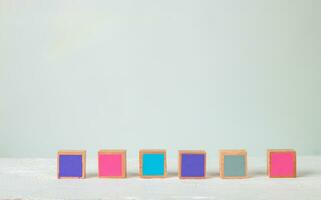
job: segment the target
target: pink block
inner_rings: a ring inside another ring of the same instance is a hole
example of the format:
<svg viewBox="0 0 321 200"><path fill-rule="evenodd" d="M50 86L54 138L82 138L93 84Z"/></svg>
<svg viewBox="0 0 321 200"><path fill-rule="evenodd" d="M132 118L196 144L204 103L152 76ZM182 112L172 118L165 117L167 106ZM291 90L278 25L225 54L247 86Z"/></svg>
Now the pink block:
<svg viewBox="0 0 321 200"><path fill-rule="evenodd" d="M270 157L270 172L271 176L276 177L289 177L294 176L295 172L295 162L294 164L295 158L295 154L292 152L271 152Z"/></svg>
<svg viewBox="0 0 321 200"><path fill-rule="evenodd" d="M100 154L99 157L99 176L114 177L122 176L122 155L120 154Z"/></svg>

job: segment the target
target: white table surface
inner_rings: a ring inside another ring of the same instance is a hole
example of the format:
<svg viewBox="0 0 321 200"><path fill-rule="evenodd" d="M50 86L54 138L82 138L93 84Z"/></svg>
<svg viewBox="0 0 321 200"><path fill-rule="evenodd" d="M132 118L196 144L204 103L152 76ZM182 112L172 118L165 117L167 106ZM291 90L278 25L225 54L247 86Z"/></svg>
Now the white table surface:
<svg viewBox="0 0 321 200"><path fill-rule="evenodd" d="M165 179L142 179L138 177L138 163L137 159L129 159L127 164L128 168L128 179L101 179L97 178L97 165L96 160L87 160L87 179L56 179L56 159L12 159L0 158L0 199L124 199L128 200L133 199L193 199L197 200L218 199L275 200L273 199L292 200L301 199L299 200L321 199L321 157L298 157L297 162L298 174L298 178L290 179L271 179L266 176L266 162L265 158L254 158L250 157L248 160L249 172L249 179L241 179L225 180L218 178L218 160L208 160L207 171L208 178L204 180L181 180L177 178L177 160L168 160L168 171L169 177Z"/></svg>

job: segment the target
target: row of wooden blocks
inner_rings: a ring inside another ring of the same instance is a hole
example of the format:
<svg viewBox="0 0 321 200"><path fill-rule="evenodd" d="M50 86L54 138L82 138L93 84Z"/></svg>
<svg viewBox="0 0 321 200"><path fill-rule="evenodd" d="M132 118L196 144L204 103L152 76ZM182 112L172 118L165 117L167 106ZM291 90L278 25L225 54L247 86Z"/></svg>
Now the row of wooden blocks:
<svg viewBox="0 0 321 200"><path fill-rule="evenodd" d="M267 150L267 173L270 178L291 178L296 177L296 151L289 149L275 149L273 150ZM58 152L57 159L57 172L58 178L85 178L86 174L86 151L64 150ZM126 150L102 150L98 152L98 176L101 178L126 178L127 174L126 163ZM248 178L247 153L245 150L221 150L219 153L220 160L219 165L221 178ZM206 152L199 150L185 150L183 151L179 151L178 168L178 176L183 179L194 178L206 178ZM167 176L166 150L139 150L139 175L143 178L163 178Z"/></svg>

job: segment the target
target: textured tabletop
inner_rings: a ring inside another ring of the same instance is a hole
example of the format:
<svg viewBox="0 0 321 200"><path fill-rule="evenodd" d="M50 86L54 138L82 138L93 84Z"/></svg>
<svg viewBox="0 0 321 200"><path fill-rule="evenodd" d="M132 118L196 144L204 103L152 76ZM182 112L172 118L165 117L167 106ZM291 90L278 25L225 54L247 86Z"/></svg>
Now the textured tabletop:
<svg viewBox="0 0 321 200"><path fill-rule="evenodd" d="M96 160L87 160L87 179L59 180L56 177L56 159L8 159L4 158L0 159L0 199L128 199L206 199L247 199L265 200L278 199L286 200L303 199L321 199L321 157L298 157L297 162L298 174L298 178L290 179L271 179L266 176L266 162L265 158L259 158L249 157L248 161L249 173L250 178L246 179L221 180L218 176L218 159L208 160L207 171L208 178L204 180L181 180L177 178L177 160L168 160L168 178L162 179L142 179L138 177L138 163L137 159L128 159L128 179L101 179L97 178L97 165Z"/></svg>

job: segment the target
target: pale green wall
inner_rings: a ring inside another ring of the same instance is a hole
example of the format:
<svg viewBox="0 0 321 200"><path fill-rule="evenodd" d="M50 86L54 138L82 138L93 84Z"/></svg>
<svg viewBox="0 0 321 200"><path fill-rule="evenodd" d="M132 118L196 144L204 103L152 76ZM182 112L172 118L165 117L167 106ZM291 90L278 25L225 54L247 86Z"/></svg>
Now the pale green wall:
<svg viewBox="0 0 321 200"><path fill-rule="evenodd" d="M41 157L54 156L57 149L86 149L94 155L99 148L127 148L129 156L136 156L139 148L167 148L173 156L176 149L203 149L216 156L219 148L247 148L249 155L265 155L265 148L296 148L299 154L321 154L321 0L222 0L194 1L187 0L81 1L0 0L0 156Z"/></svg>

